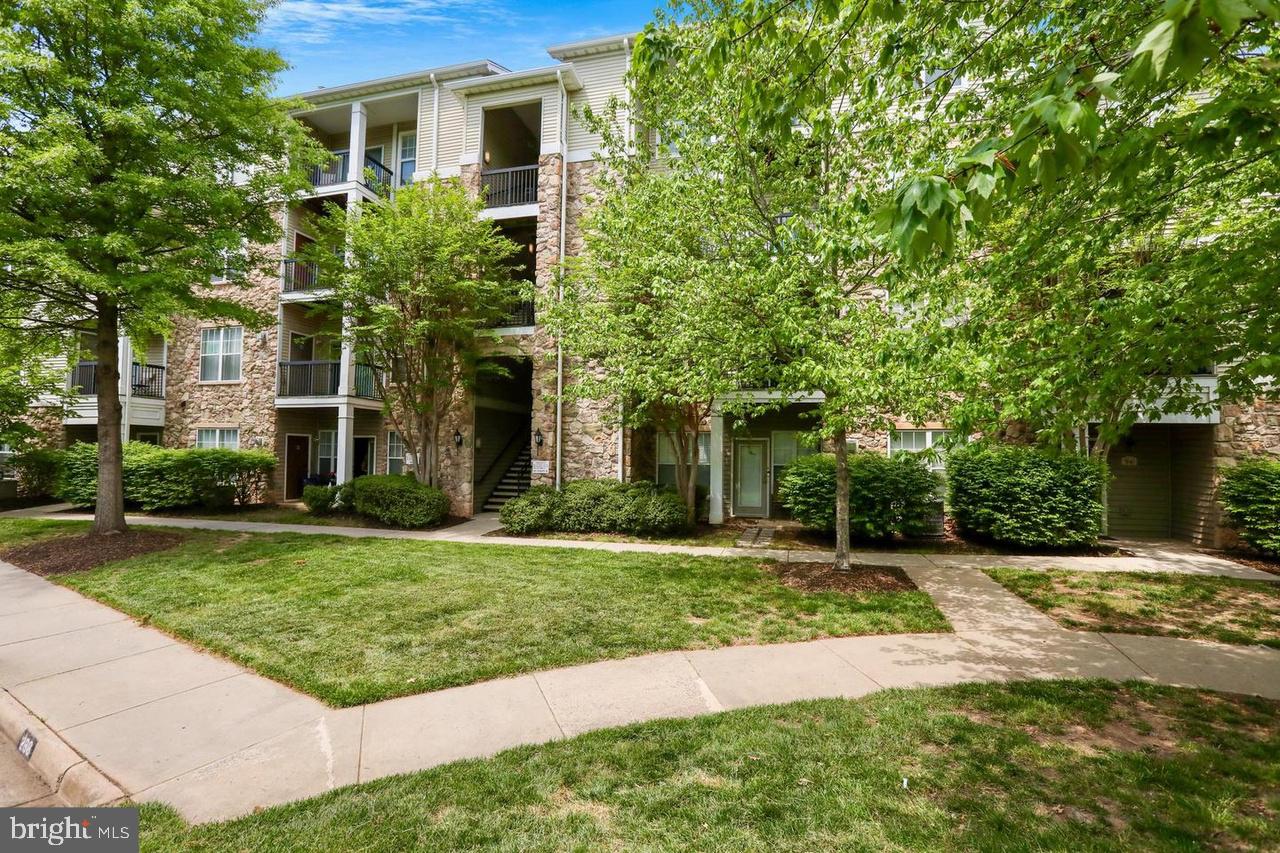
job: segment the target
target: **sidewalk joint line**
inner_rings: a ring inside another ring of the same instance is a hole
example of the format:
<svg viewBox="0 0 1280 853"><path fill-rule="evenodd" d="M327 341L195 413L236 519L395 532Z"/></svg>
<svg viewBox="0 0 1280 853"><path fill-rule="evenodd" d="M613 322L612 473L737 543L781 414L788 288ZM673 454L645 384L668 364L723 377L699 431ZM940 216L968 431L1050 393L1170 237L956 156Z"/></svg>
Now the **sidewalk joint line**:
<svg viewBox="0 0 1280 853"><path fill-rule="evenodd" d="M566 737L563 727L546 695L536 672L531 675L548 711L560 734L561 739L567 738Z"/></svg>
<svg viewBox="0 0 1280 853"><path fill-rule="evenodd" d="M76 723L61 730L65 733L82 726L108 718L122 713L151 705L155 703L236 678L247 675L252 675L256 677L266 678L255 673L240 672L215 679L211 681L173 692L160 697L112 711L91 719Z"/></svg>

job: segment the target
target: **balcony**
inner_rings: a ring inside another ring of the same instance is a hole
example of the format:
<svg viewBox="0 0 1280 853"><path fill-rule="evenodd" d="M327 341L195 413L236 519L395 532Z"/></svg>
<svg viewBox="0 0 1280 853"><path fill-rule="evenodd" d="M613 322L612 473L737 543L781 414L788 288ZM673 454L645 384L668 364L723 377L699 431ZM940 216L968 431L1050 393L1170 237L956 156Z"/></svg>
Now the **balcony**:
<svg viewBox="0 0 1280 853"><path fill-rule="evenodd" d="M481 173L481 183L486 208L492 208L536 204L538 199L538 176L539 166L533 165L486 170Z"/></svg>
<svg viewBox="0 0 1280 853"><path fill-rule="evenodd" d="M339 395L340 361L280 361L279 366L278 397L330 397ZM355 386L352 396L368 399L381 399L374 367L358 363L355 367Z"/></svg>
<svg viewBox="0 0 1280 853"><path fill-rule="evenodd" d="M523 300L515 305L505 319L497 324L499 328L522 327L532 327L535 322L535 312L533 300Z"/></svg>
<svg viewBox="0 0 1280 853"><path fill-rule="evenodd" d="M131 396L141 398L163 400L165 385L165 367L160 365L145 365L134 362L131 366L130 387L127 391ZM68 388L76 392L77 396L96 397L96 362L81 361L75 365L69 373Z"/></svg>
<svg viewBox="0 0 1280 853"><path fill-rule="evenodd" d="M284 263L282 283L283 292L288 293L308 292L320 289L317 282L318 278L316 263L312 262L300 261L293 259L286 259Z"/></svg>
<svg viewBox="0 0 1280 853"><path fill-rule="evenodd" d="M318 189L347 183L350 164L350 152L334 152L334 158L327 164L312 167L309 176L311 184ZM389 189L392 184L392 172L378 160L366 154L364 164L364 176L362 182L373 191L378 192Z"/></svg>

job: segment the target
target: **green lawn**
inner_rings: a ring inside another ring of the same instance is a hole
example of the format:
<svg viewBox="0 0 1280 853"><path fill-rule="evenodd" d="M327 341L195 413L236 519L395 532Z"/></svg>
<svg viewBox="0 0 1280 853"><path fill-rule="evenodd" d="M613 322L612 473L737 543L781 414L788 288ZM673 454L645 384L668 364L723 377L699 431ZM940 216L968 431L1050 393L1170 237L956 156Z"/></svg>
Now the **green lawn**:
<svg viewBox="0 0 1280 853"><path fill-rule="evenodd" d="M180 547L57 577L57 581L336 705L350 705L553 667L665 650L703 648L738 643L770 643L857 634L948 631L949 625L924 592L808 593L785 586L759 561L495 545L479 545L298 534L249 534L185 530L190 538ZM8 521L0 520L0 542L5 539Z"/></svg>
<svg viewBox="0 0 1280 853"><path fill-rule="evenodd" d="M1143 573L1048 571L1001 568L986 570L989 576L1066 627L1087 630L1197 638L1237 644L1261 644L1280 648L1280 583L1188 575Z"/></svg>
<svg viewBox="0 0 1280 853"><path fill-rule="evenodd" d="M360 785L230 822L190 827L164 806L142 807L143 851L494 850L1119 850L1278 849L1280 841L1280 703L1197 691L1095 682L1045 682L885 692L859 700L828 700L758 708L693 719L661 721L610 730Z"/></svg>
<svg viewBox="0 0 1280 853"><path fill-rule="evenodd" d="M149 515L160 517L203 519L247 522L371 528L385 529L389 527L367 517L351 513L337 513L325 515L315 515L302 506L290 504L260 505L244 507L233 507L222 510L198 509L155 512Z"/></svg>

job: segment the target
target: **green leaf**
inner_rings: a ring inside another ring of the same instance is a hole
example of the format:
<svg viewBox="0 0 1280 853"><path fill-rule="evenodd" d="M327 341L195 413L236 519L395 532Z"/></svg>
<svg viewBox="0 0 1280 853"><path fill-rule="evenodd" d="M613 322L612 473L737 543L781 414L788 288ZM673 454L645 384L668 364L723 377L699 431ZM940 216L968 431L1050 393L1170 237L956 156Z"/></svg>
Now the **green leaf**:
<svg viewBox="0 0 1280 853"><path fill-rule="evenodd" d="M1134 52L1135 59L1145 56L1149 58L1150 66L1156 79L1161 78L1170 54L1178 28L1174 20L1164 19L1148 30Z"/></svg>

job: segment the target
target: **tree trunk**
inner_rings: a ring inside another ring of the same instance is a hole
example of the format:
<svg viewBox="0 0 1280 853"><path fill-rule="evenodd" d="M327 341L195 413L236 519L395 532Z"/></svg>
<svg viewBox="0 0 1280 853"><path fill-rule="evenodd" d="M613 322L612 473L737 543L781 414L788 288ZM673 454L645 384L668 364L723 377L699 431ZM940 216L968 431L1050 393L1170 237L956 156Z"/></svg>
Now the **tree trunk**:
<svg viewBox="0 0 1280 853"><path fill-rule="evenodd" d="M686 424L681 424L673 436L673 448L676 454L677 489L686 505L686 521L692 527L697 521L696 477L697 469L696 446L696 427L692 434L692 441Z"/></svg>
<svg viewBox="0 0 1280 853"><path fill-rule="evenodd" d="M122 413L119 392L119 311L117 302L111 297L101 297L98 302L96 359L98 468L96 503L93 531L98 534L111 534L124 532L127 528L124 516L122 465Z"/></svg>
<svg viewBox="0 0 1280 853"><path fill-rule="evenodd" d="M835 433L836 479L836 548L834 568L839 571L847 571L851 570L850 554L849 483L847 433L843 428Z"/></svg>
<svg viewBox="0 0 1280 853"><path fill-rule="evenodd" d="M1103 478L1101 489L1100 502L1102 506L1100 524L1100 533L1104 536L1109 535L1109 474ZM1100 462L1106 462L1110 448L1110 443L1099 439L1090 450L1090 458Z"/></svg>
<svg viewBox="0 0 1280 853"><path fill-rule="evenodd" d="M440 419L438 415L433 412L429 419L429 432L428 437L429 451L426 484L432 486L438 486L437 479L440 452L439 447L439 431Z"/></svg>

